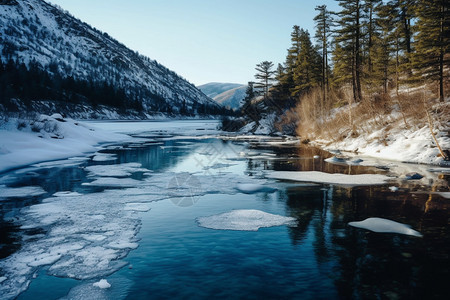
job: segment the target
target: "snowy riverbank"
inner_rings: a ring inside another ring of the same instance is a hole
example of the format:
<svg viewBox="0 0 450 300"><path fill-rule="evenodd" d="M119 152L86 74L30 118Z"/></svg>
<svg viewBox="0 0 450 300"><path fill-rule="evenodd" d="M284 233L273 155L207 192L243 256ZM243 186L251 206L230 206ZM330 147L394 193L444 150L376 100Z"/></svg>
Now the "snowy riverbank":
<svg viewBox="0 0 450 300"><path fill-rule="evenodd" d="M0 173L11 169L21 167L40 162L60 159L82 155L89 152L94 152L98 150L98 145L105 142L122 141L130 137L129 136L106 131L99 129L95 129L87 124L70 119L63 119L58 113L51 116L41 115L33 120L28 120L13 118L1 121L0 126Z"/></svg>
<svg viewBox="0 0 450 300"><path fill-rule="evenodd" d="M333 150L337 150L356 153L360 156L364 156L387 160L411 163L428 164L446 166L450 166L450 162L444 161L430 134L429 126L424 126L420 128L399 129L388 131L384 128L375 131L369 135L361 135L357 137L348 137L341 141L333 142L326 140L318 140L312 143L328 151ZM438 134L437 140L443 149L450 149L450 138L442 134Z"/></svg>

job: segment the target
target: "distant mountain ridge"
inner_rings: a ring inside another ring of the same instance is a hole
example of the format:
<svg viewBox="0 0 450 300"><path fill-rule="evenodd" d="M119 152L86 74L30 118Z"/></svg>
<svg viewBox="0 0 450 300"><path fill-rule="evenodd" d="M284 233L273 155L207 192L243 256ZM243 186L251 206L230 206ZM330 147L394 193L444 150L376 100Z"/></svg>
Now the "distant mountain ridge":
<svg viewBox="0 0 450 300"><path fill-rule="evenodd" d="M204 92L207 96L211 98L218 103L225 107L228 107L232 109L238 109L242 103L241 103L245 96L246 89L246 85L231 83L221 83L213 82L198 86L198 88Z"/></svg>
<svg viewBox="0 0 450 300"><path fill-rule="evenodd" d="M42 0L0 0L0 58L4 65L13 60L20 70L20 64L24 64L29 69L36 68L47 73L50 81L60 80L61 84L53 84L36 90L40 91L44 88L52 90L50 100L92 102L93 96L85 96L83 84L93 90L99 87L106 87L105 91L116 92L129 102L137 102L144 113L158 112L195 115L200 114L216 114L221 112L221 107L193 85L159 63L131 50L108 35L97 30L60 9ZM106 95L99 104L109 105ZM75 89L70 85L73 81L82 86ZM131 107L126 103L118 103L125 109ZM62 84L61 90L54 92L55 86L59 88ZM18 91L3 91L3 94L12 93ZM62 99L54 99L56 93Z"/></svg>

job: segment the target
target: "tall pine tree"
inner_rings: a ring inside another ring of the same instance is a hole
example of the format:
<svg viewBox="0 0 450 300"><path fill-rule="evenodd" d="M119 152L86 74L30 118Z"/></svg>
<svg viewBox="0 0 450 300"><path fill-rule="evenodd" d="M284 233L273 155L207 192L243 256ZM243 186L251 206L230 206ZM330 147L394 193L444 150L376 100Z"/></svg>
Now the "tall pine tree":
<svg viewBox="0 0 450 300"><path fill-rule="evenodd" d="M416 26L418 32L415 45L416 51L412 56L414 70L417 71L420 80L426 79L439 82L439 98L442 103L445 98L444 83L446 78L445 69L450 67L450 61L448 56L450 52L450 2L447 0L428 0L418 2L416 11L418 18Z"/></svg>

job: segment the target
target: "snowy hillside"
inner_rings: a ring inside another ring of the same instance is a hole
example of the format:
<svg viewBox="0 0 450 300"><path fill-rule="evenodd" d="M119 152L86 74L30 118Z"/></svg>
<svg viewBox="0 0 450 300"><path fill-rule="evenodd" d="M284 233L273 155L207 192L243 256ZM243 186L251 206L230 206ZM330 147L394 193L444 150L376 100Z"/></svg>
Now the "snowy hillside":
<svg viewBox="0 0 450 300"><path fill-rule="evenodd" d="M246 86L245 85L229 83L209 83L204 85L198 86L198 88L204 92L207 96L211 98L218 103L225 107L229 107L233 109L236 109L240 107L242 99L245 97Z"/></svg>
<svg viewBox="0 0 450 300"><path fill-rule="evenodd" d="M140 102L143 112L161 111L172 113L186 112L189 114L206 113L217 110L219 106L194 86L173 72L158 63L131 50L105 33L99 31L59 9L42 0L0 1L0 56L4 64L13 61L17 64L24 63L26 67L37 66L41 70L47 71L50 76L61 76L62 80L66 79L81 80L90 83L95 82L124 91L126 97ZM62 90L61 95L70 99L67 90Z"/></svg>

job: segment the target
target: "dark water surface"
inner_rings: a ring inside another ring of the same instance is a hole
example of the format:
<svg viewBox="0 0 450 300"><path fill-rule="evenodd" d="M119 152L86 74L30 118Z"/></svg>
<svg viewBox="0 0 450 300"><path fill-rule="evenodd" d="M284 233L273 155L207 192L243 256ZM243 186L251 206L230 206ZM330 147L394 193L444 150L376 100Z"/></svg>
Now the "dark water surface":
<svg viewBox="0 0 450 300"><path fill-rule="evenodd" d="M155 135L139 135L140 142L134 145L130 143L119 149L111 147L101 152L116 154L117 160L100 162L87 160L71 165L67 163L55 166L36 167L3 174L1 184L11 187L28 186L40 186L47 192L42 196L0 199L0 258L5 259L22 248L31 241L22 236L45 236L49 228L22 229L21 209L37 204L57 191L73 191L83 194L99 193L112 188L82 185L92 181L84 167L94 165L113 165L136 162L156 174L188 172L196 180L190 188L205 189L216 183L218 191L194 194L188 190L185 198L175 200L170 191L161 190L161 194L168 194L164 200L149 202L150 210L139 212L138 248L132 250L122 259L128 264L112 274L92 279L79 280L48 275L48 266L41 266L28 276L32 283L17 299L57 299L63 297L74 299L199 299L222 298L255 299L447 299L450 294L450 200L435 192L448 191L449 175L428 172L429 167L385 162L390 168L338 165L325 162L332 154L308 147L278 147L245 141L234 141L211 138L204 139ZM266 183L279 189L274 193L245 194L224 192L234 183L226 181L231 176L260 179L271 170L295 170L353 174L373 173L393 176L394 181L386 185L366 187L342 187L325 184L306 184L270 180ZM237 209L255 209L274 214L296 218L296 225L261 228L257 231L214 230L200 227L196 221L198 217L215 215ZM391 233L376 233L348 226L348 222L364 220L369 217L380 217L407 224L423 234L423 238ZM426 177L421 180L406 181L400 179L401 172L418 171ZM102 278L107 279L112 288L102 290L92 287L92 283ZM157 176L142 171L134 173L128 177L140 181ZM400 187L397 192L391 192L390 186ZM0 268L0 278L6 274Z"/></svg>

